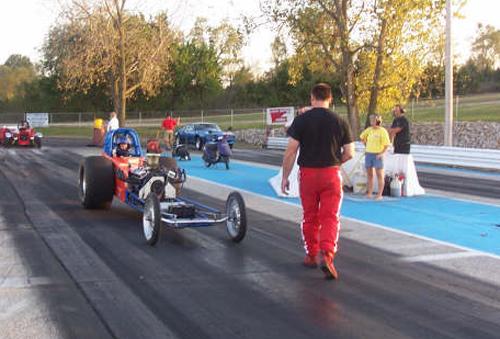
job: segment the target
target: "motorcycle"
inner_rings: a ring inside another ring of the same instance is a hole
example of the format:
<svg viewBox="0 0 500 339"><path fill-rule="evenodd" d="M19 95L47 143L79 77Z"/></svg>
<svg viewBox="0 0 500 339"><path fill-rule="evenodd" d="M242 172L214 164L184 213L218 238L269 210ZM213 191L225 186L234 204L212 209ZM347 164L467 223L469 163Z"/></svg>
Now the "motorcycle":
<svg viewBox="0 0 500 339"><path fill-rule="evenodd" d="M218 163L224 163L227 170L229 169L229 164L232 153L230 146L225 136L219 136L216 141L211 141L206 143L203 148L203 154L202 158L204 161L207 168Z"/></svg>

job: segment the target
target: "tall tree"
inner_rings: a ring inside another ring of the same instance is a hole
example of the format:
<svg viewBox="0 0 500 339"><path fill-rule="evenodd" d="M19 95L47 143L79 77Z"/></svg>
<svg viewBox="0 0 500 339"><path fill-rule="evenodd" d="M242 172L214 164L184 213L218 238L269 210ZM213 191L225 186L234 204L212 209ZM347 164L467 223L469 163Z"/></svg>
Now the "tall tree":
<svg viewBox="0 0 500 339"><path fill-rule="evenodd" d="M490 25L486 25L478 24L477 36L472 45L472 56L474 61L481 70L492 70L496 67L500 67L500 30Z"/></svg>
<svg viewBox="0 0 500 339"><path fill-rule="evenodd" d="M218 63L222 68L223 83L227 86L231 86L235 75L243 65L243 61L241 53L244 43L244 35L241 30L231 24L228 20L224 20L215 26L209 26L206 18L200 17L195 21L194 26L190 34L190 40L194 43L207 45L215 51Z"/></svg>
<svg viewBox="0 0 500 339"><path fill-rule="evenodd" d="M288 52L286 44L280 36L276 36L272 44L271 43L272 59L275 69L279 67L279 65L286 61L288 58Z"/></svg>
<svg viewBox="0 0 500 339"><path fill-rule="evenodd" d="M179 46L176 51L174 61L172 64L172 90L173 104L177 107L188 101L190 106L194 104L203 107L207 104L207 97L220 93L222 89L221 79L222 69L217 60L216 51L205 43L196 43L188 41Z"/></svg>
<svg viewBox="0 0 500 339"><path fill-rule="evenodd" d="M429 47L437 35L433 34L433 29L443 17L443 0L285 0L277 2L268 0L264 11L277 22L286 24L294 41L296 53L295 59L301 64L305 60L314 70L332 68L341 78L340 87L347 109L349 120L353 129L359 131L359 110L373 112L379 110L380 94L389 97L393 103L407 98L426 58L422 54L422 46Z"/></svg>
<svg viewBox="0 0 500 339"><path fill-rule="evenodd" d="M18 54L12 54L14 55L10 55L4 64L4 66L6 66L12 68L29 68L34 69L34 66L29 57Z"/></svg>
<svg viewBox="0 0 500 339"><path fill-rule="evenodd" d="M427 47L433 45L439 36L432 33L440 28L444 2L431 0L416 0L412 1L402 0L378 0L373 3L372 15L374 19L374 33L372 39L373 48L368 49L364 52L373 54L372 77L369 92L368 114L377 113L380 99L380 93L384 93L387 99L387 89L398 97L390 99L406 100L412 87L417 80L423 68ZM389 108L382 105L383 110Z"/></svg>
<svg viewBox="0 0 500 339"><path fill-rule="evenodd" d="M309 60L313 67L324 68L333 68L340 74L341 80L340 86L343 97L346 103L349 121L355 131L360 130L357 97L355 91L355 59L359 51L363 48L363 44L352 38L354 30L360 21L364 5L353 4L350 0L337 0L333 1L321 0L288 0L277 2L270 0L265 2L264 11L272 17L273 21L286 24L291 31L297 53L296 59L301 64L303 60Z"/></svg>
<svg viewBox="0 0 500 339"><path fill-rule="evenodd" d="M388 110L395 102L406 101L423 71L426 62L432 54L432 46L439 45L444 27L443 21L444 1L424 0L379 0L373 2L372 15L374 19L374 33L371 39L373 47L365 49L363 53L372 54L372 62L367 63L368 72L373 75L368 92L369 97L367 113L370 114ZM367 100L362 97L361 102Z"/></svg>
<svg viewBox="0 0 500 339"><path fill-rule="evenodd" d="M35 67L31 62L28 57L20 55L11 55L3 65L0 65L0 101L7 102L11 101L17 97L21 97L24 95L25 85L34 81L37 75Z"/></svg>
<svg viewBox="0 0 500 339"><path fill-rule="evenodd" d="M52 28L44 45L44 64L47 71L57 76L59 87L65 91L79 91L85 93L95 86L105 85L108 89L114 108L119 114L120 123L125 126L127 100L139 93L147 96L156 94L161 86L168 81L171 50L176 35L170 27L165 12L148 19L139 14L134 14L126 9L127 0L75 0L62 14L62 24Z"/></svg>

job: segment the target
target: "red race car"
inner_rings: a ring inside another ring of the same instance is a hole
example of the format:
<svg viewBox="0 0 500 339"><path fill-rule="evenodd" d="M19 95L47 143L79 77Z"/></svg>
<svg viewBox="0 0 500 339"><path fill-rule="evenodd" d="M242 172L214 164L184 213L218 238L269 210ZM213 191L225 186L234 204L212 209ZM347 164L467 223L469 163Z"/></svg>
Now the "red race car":
<svg viewBox="0 0 500 339"><path fill-rule="evenodd" d="M41 148L42 144L42 133L36 132L34 128L30 127L29 123L26 121L21 121L16 128L3 127L0 131L0 143L5 146L25 146Z"/></svg>
<svg viewBox="0 0 500 339"><path fill-rule="evenodd" d="M8 144L13 134L13 130L16 128L7 126L4 125L4 126L0 128L0 145L3 145Z"/></svg>

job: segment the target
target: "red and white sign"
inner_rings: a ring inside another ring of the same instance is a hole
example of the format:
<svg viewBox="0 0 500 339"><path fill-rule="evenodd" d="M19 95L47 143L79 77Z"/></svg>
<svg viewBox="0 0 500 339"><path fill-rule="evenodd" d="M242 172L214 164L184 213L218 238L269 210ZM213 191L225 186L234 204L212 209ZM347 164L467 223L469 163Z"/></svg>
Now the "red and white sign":
<svg viewBox="0 0 500 339"><path fill-rule="evenodd" d="M279 107L275 108L268 108L267 111L267 125L289 125L293 121L295 114L294 107Z"/></svg>

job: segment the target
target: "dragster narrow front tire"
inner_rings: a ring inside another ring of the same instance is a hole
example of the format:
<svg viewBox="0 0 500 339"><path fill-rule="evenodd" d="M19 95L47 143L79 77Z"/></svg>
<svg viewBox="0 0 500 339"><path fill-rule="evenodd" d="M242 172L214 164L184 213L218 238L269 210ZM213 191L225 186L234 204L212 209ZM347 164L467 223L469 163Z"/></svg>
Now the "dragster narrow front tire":
<svg viewBox="0 0 500 339"><path fill-rule="evenodd" d="M100 156L93 156L85 158L81 163L79 174L79 193L82 205L87 209L108 209L111 205L114 193L114 179L113 166L110 160Z"/></svg>
<svg viewBox="0 0 500 339"><path fill-rule="evenodd" d="M237 243L241 242L244 238L246 234L247 230L247 224L246 209L245 204L243 198L240 193L236 192L232 192L228 197L226 203L226 214L228 218L226 222L226 226L228 234L230 238L233 242Z"/></svg>
<svg viewBox="0 0 500 339"><path fill-rule="evenodd" d="M161 223L161 218L160 205L158 197L154 194L149 194L144 206L143 217L143 234L147 242L150 246L154 246L158 241L160 237Z"/></svg>

